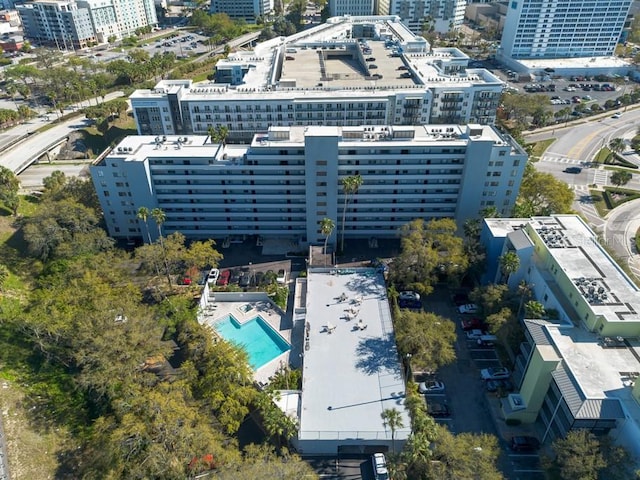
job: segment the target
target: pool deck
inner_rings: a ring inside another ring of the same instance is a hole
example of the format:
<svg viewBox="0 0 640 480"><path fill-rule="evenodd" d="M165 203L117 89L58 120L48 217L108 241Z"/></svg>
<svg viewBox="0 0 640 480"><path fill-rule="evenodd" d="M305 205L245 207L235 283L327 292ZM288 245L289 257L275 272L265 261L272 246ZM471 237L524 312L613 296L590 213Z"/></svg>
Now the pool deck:
<svg viewBox="0 0 640 480"><path fill-rule="evenodd" d="M268 300L253 301L249 300L237 301L225 301L222 295L218 294L215 301L210 301L203 315L203 323L213 328L217 320L230 314L241 324L259 316L264 320L290 344L292 348L261 367L253 373L256 382L266 384L271 376L283 365L288 365L293 347L292 342L292 327L291 320L274 304ZM243 310L246 305L250 305L252 309L248 311Z"/></svg>

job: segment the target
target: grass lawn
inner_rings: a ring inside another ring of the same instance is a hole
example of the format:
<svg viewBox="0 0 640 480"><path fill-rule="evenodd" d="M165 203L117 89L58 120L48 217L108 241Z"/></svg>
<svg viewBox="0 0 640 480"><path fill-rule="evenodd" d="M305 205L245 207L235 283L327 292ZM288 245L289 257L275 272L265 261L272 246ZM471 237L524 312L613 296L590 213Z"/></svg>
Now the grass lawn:
<svg viewBox="0 0 640 480"><path fill-rule="evenodd" d="M532 146L532 152L530 158L530 160L535 162L539 160L549 146L555 142L556 138L549 139L529 144L528 145Z"/></svg>
<svg viewBox="0 0 640 480"><path fill-rule="evenodd" d="M93 125L82 130L84 134L84 141L90 151L91 158L94 158L104 151L108 147L117 143L125 137L131 135L136 135L137 131L135 127L135 122L132 117L128 117L116 120L110 123L109 129L104 133L98 130L97 126Z"/></svg>
<svg viewBox="0 0 640 480"><path fill-rule="evenodd" d="M608 147L604 147L598 152L593 161L600 164L605 162L607 158L611 155L611 151Z"/></svg>
<svg viewBox="0 0 640 480"><path fill-rule="evenodd" d="M595 207L601 217L604 217L609 210L607 209L605 199L604 201L603 192L596 190L589 190Z"/></svg>

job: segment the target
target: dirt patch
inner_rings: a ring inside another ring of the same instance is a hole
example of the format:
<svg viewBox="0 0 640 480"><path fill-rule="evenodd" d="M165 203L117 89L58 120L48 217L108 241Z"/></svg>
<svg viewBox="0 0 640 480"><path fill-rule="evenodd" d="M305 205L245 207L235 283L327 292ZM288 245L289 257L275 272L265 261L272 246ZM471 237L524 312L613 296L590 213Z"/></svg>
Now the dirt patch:
<svg viewBox="0 0 640 480"><path fill-rule="evenodd" d="M58 160L68 160L85 159L89 158L89 153L88 148L84 141L84 134L81 132L72 132L69 136L68 140L62 148L56 158Z"/></svg>

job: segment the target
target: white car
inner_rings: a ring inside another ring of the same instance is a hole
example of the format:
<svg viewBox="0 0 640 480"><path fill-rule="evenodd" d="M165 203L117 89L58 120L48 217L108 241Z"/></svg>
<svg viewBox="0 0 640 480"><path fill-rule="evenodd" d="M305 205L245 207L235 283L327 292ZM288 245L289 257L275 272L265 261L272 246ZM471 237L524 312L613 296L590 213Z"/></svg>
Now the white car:
<svg viewBox="0 0 640 480"><path fill-rule="evenodd" d="M219 269L215 268L212 268L209 273L207 277L207 282L214 285L217 283L220 273Z"/></svg>
<svg viewBox="0 0 640 480"><path fill-rule="evenodd" d="M419 393L423 394L438 393L442 393L445 391L445 387L444 383L439 381L433 380L429 380L424 382L419 383L418 388Z"/></svg>
<svg viewBox="0 0 640 480"><path fill-rule="evenodd" d="M469 340L471 340L475 341L479 339L483 336L487 334L481 330L477 329L473 329L471 330L466 332L466 335Z"/></svg>
<svg viewBox="0 0 640 480"><path fill-rule="evenodd" d="M407 300L420 301L420 297L419 293L412 291L401 291L399 295L399 300Z"/></svg>
<svg viewBox="0 0 640 480"><path fill-rule="evenodd" d="M375 480L389 480L389 475L387 467L385 455L382 453L375 453L372 458L372 463L374 474Z"/></svg>
<svg viewBox="0 0 640 480"><path fill-rule="evenodd" d="M483 380L497 380L508 379L511 374L507 368L503 367L498 367L494 368L490 368L482 369L480 373Z"/></svg>
<svg viewBox="0 0 640 480"><path fill-rule="evenodd" d="M466 304L464 305L460 305L458 308L459 313L464 314L473 314L478 312L478 306L474 304Z"/></svg>
<svg viewBox="0 0 640 480"><path fill-rule="evenodd" d="M281 284L285 284L286 282L286 270L282 269L280 269L277 274L276 281L277 283Z"/></svg>
<svg viewBox="0 0 640 480"><path fill-rule="evenodd" d="M621 112L616 112L612 117L613 119L617 119L621 118L622 115Z"/></svg>

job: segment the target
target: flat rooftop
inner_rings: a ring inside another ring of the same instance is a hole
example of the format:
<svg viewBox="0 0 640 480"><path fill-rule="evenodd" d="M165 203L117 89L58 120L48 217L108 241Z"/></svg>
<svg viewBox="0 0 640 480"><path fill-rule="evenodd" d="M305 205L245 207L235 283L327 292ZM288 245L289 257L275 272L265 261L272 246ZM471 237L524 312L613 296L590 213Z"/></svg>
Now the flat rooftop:
<svg viewBox="0 0 640 480"><path fill-rule="evenodd" d="M383 276L372 269L353 269L310 269L307 280L306 320L308 336L305 340L303 381L299 433L299 440L348 439L390 440L391 431L384 428L380 415L386 409L395 408L401 412L405 428L396 432L396 439L406 439L410 432L410 420L404 405L405 386L397 351ZM354 317L348 320L348 313Z"/></svg>
<svg viewBox="0 0 640 480"><path fill-rule="evenodd" d="M632 65L627 62L623 59L615 56L610 56L606 57L587 57L559 58L549 59L545 58L537 59L513 59L530 70L538 68L551 68L559 70L567 69L588 68L618 68L627 67L632 68Z"/></svg>

